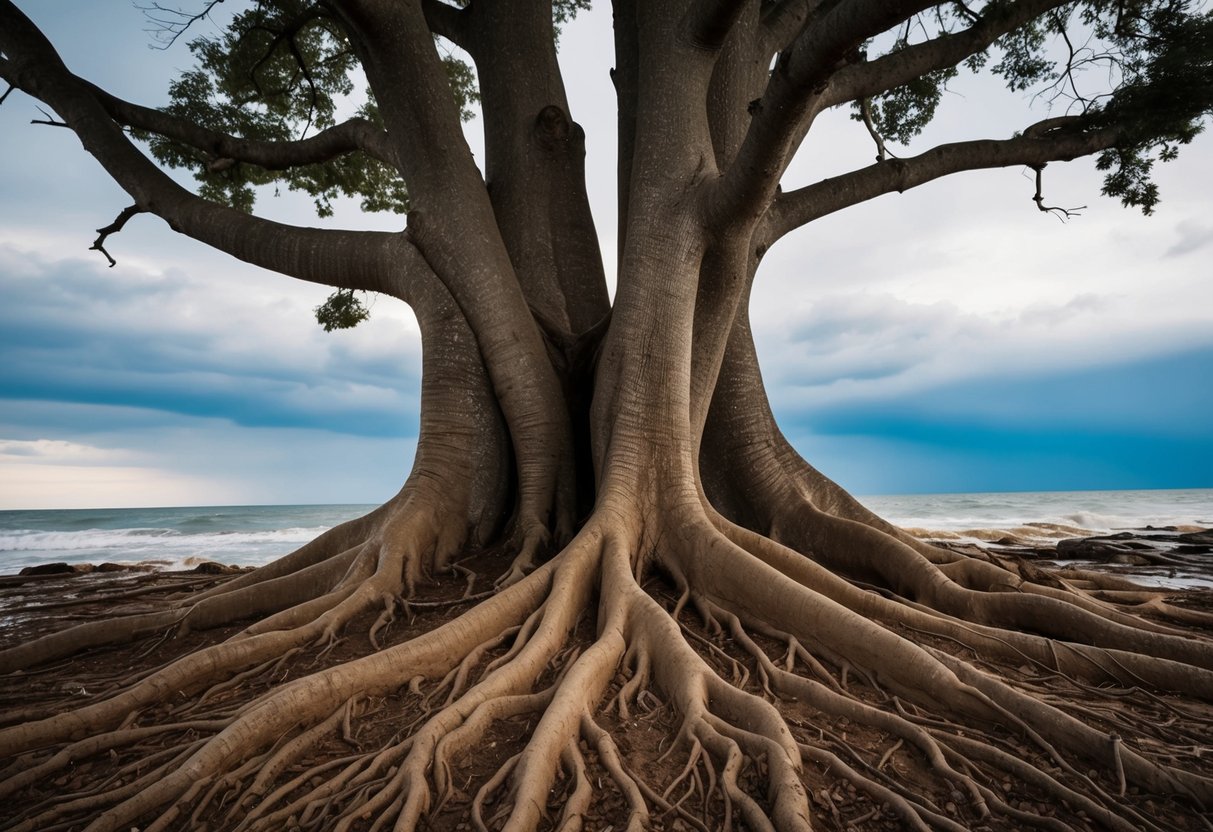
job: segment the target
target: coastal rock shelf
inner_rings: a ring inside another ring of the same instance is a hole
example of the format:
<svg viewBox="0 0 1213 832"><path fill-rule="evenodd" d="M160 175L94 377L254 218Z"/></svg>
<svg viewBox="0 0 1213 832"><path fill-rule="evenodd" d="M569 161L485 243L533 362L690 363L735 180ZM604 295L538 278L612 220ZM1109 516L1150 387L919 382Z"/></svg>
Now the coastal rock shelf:
<svg viewBox="0 0 1213 832"><path fill-rule="evenodd" d="M985 551L997 557L1027 561L1063 576L1073 570L1090 570L1110 574L1144 586L1177 590L1213 590L1213 529L1192 529L1188 527L1148 527L1094 536L1065 538L1049 545L1010 536L979 544L927 537L933 544L954 550L970 553Z"/></svg>

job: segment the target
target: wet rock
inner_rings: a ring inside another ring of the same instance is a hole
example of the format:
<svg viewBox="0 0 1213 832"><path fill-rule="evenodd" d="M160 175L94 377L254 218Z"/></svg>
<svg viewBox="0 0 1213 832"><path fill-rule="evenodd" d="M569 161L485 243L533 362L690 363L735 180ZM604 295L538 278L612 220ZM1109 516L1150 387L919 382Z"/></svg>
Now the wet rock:
<svg viewBox="0 0 1213 832"><path fill-rule="evenodd" d="M117 572L128 571L132 568L128 565L106 562L96 566L96 571L108 573Z"/></svg>
<svg viewBox="0 0 1213 832"><path fill-rule="evenodd" d="M1207 529L1202 531L1179 534L1177 538L1180 542L1191 544L1209 545L1213 547L1213 529Z"/></svg>
<svg viewBox="0 0 1213 832"><path fill-rule="evenodd" d="M198 564L192 571L193 573L218 575L221 574L232 574L242 571L240 567L230 565L226 565L215 562L206 561Z"/></svg>
<svg viewBox="0 0 1213 832"><path fill-rule="evenodd" d="M63 574L76 574L85 570L78 569L77 565L69 564L65 562L58 562L54 563L42 564L26 567L21 569L18 574L22 576L54 575Z"/></svg>
<svg viewBox="0 0 1213 832"><path fill-rule="evenodd" d="M1125 555L1134 555L1139 552L1153 549L1150 545L1132 539L1131 533L1123 533L1115 536L1064 539L1058 542L1056 551L1058 557L1069 559L1085 559L1103 561L1108 561L1115 557Z"/></svg>

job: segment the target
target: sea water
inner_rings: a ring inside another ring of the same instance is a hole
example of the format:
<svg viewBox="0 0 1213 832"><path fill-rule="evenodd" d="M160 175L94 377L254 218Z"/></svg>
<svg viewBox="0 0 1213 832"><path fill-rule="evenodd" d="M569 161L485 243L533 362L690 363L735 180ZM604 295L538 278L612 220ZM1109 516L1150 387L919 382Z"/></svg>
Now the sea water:
<svg viewBox="0 0 1213 832"><path fill-rule="evenodd" d="M151 563L164 569L185 569L204 561L255 566L292 551L330 527L368 512L373 505L307 505L303 506L258 506L0 511L0 574L12 574L27 566L49 563ZM860 498L870 508L893 523L926 537L987 541L1011 537L1052 542L1065 537L1080 537L1148 526L1213 527L1213 489L878 496Z"/></svg>
<svg viewBox="0 0 1213 832"><path fill-rule="evenodd" d="M264 564L303 545L331 527L374 509L369 505L304 505L300 506L251 506L0 511L0 574L12 574L27 566L49 563L150 563L163 569L187 569L205 561L251 566Z"/></svg>

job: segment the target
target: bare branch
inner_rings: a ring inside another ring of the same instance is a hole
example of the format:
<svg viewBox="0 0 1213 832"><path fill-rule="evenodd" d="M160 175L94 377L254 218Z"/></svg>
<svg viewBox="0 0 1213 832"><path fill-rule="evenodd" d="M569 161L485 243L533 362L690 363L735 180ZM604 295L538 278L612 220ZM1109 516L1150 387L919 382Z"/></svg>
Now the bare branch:
<svg viewBox="0 0 1213 832"><path fill-rule="evenodd" d="M155 3L145 6L135 6L142 12L149 22L155 24L158 28L145 30L162 45L156 48L167 50L195 23L209 16L212 10L225 0L210 0L200 12L192 14L178 8L174 9Z"/></svg>
<svg viewBox="0 0 1213 832"><path fill-rule="evenodd" d="M119 186L129 194L138 208L163 218L173 229L240 259L296 278L338 287L383 291L387 265L395 262L404 241L402 234L338 231L291 226L251 216L198 197L179 185L140 151L107 112L94 87L72 75L37 27L8 0L0 0L0 48L8 59L9 81L57 111Z"/></svg>
<svg viewBox="0 0 1213 832"><path fill-rule="evenodd" d="M108 259L110 269L116 265L116 261L109 253L104 246L106 239L112 234L120 232L128 221L134 216L145 211L137 205L131 205L120 212L115 220L111 224L97 230L98 236L90 248L103 254Z"/></svg>
<svg viewBox="0 0 1213 832"><path fill-rule="evenodd" d="M42 107L36 107L46 118L44 119L37 119L31 120L31 124L61 127L66 127L70 126L61 121L55 120L53 116Z"/></svg>
<svg viewBox="0 0 1213 832"><path fill-rule="evenodd" d="M1042 191L1042 177L1046 163L1032 166L1035 172L1035 193L1033 200L1041 212L1052 213L1063 222L1074 216L1079 216L1081 211L1087 209L1086 205L1068 209L1055 206L1045 206Z"/></svg>
<svg viewBox="0 0 1213 832"><path fill-rule="evenodd" d="M1021 135L1006 140L976 140L940 145L918 156L884 161L783 194L776 199L764 220L766 226L765 243L768 247L790 231L828 214L887 193L901 192L947 175L963 171L1023 165L1037 168L1051 161L1065 161L1113 147L1120 133L1112 128L1086 131L1080 129L1082 118L1070 117L1047 120L1032 126Z"/></svg>
<svg viewBox="0 0 1213 832"><path fill-rule="evenodd" d="M16 87L10 83L5 92L0 97L0 105L2 105L9 95Z"/></svg>
<svg viewBox="0 0 1213 832"><path fill-rule="evenodd" d="M872 114L870 98L863 98L860 103L860 111L862 118L864 124L877 147L877 161L885 161L890 154L887 150L884 139L878 130L874 122Z"/></svg>

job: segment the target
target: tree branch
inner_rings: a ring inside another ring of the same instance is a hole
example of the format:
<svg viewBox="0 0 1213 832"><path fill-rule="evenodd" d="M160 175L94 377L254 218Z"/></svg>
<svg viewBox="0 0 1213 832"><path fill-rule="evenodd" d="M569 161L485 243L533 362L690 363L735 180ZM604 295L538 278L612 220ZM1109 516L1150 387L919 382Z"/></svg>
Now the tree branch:
<svg viewBox="0 0 1213 832"><path fill-rule="evenodd" d="M760 215L765 209L792 154L816 114L821 111L832 77L858 57L857 49L864 40L885 31L907 17L931 5L927 0L904 0L900 2L881 2L877 0L859 0L837 4L812 18L787 50L782 52L764 94L752 107L753 120L736 160L709 196L709 213L718 224Z"/></svg>
<svg viewBox="0 0 1213 832"><path fill-rule="evenodd" d="M1045 206L1042 190L1042 183L1043 173L1046 163L1032 166L1035 171L1035 184L1036 188L1033 200L1041 212L1054 214L1063 222L1074 216L1078 216L1080 211L1085 210L1087 206L1079 206L1075 208L1063 208L1056 206Z"/></svg>
<svg viewBox="0 0 1213 832"><path fill-rule="evenodd" d="M1120 132L1110 128L1083 132L1077 126L1082 120L1076 117L1072 119L1049 119L1052 130L1041 130L1036 124L1022 135L1006 140L975 140L941 145L915 157L883 161L782 195L776 199L767 215L765 241L768 247L790 231L828 214L890 192L901 192L949 174L961 171L1023 165L1040 168L1049 161L1065 161L1113 147Z"/></svg>
<svg viewBox="0 0 1213 832"><path fill-rule="evenodd" d="M823 106L828 107L855 100L871 97L903 85L929 72L954 66L969 57L986 49L999 38L1041 15L1064 4L1064 0L1021 0L1012 4L989 10L971 27L955 34L944 34L927 41L906 47L873 60L841 68L831 79L830 88L824 97Z"/></svg>
<svg viewBox="0 0 1213 832"><path fill-rule="evenodd" d="M41 31L8 0L0 0L0 49L8 59L3 66L7 81L53 108L120 187L131 196L137 209L162 217L171 228L247 262L307 281L338 287L383 291L388 267L408 242L398 233L335 231L291 226L251 216L198 197L176 183L137 149L94 94L94 88L69 72Z"/></svg>
<svg viewBox="0 0 1213 832"><path fill-rule="evenodd" d="M450 41L466 51L468 35L466 29L466 8L460 8L439 0L422 0L422 9L427 23L434 34Z"/></svg>
<svg viewBox="0 0 1213 832"><path fill-rule="evenodd" d="M116 261L109 253L104 246L106 239L112 234L120 232L128 221L134 216L143 212L138 205L132 205L122 210L117 217L111 224L97 230L98 236L90 248L103 254L108 259L110 269L116 265Z"/></svg>
<svg viewBox="0 0 1213 832"><path fill-rule="evenodd" d="M225 0L209 0L201 12L192 14L176 9L166 7L154 2L146 6L136 6L149 22L160 28L156 30L146 30L161 44L160 49L165 50L171 47L194 23L209 16L214 7L220 4Z"/></svg>
<svg viewBox="0 0 1213 832"><path fill-rule="evenodd" d="M820 4L820 0L779 0L762 14L762 23L764 34L763 40L767 55L772 55L784 49L802 29L811 14Z"/></svg>
<svg viewBox="0 0 1213 832"><path fill-rule="evenodd" d="M158 110L127 102L82 79L77 79L88 87L114 120L128 127L155 134L187 144L213 156L215 161L227 159L254 164L269 170L283 170L297 166L322 163L345 154L360 150L395 169L399 169L398 157L387 133L366 119L353 118L322 131L308 138L291 141L264 141L241 138L210 129L189 120Z"/></svg>
<svg viewBox="0 0 1213 832"><path fill-rule="evenodd" d="M43 119L34 119L29 123L36 125L52 126L65 128L69 126L64 122L55 120L53 116L40 106L36 108L46 117Z"/></svg>

